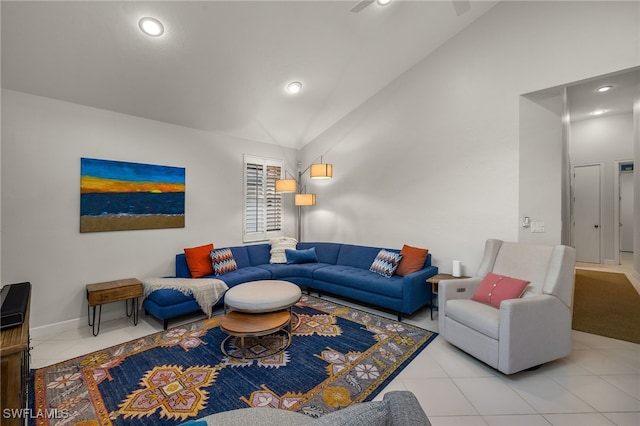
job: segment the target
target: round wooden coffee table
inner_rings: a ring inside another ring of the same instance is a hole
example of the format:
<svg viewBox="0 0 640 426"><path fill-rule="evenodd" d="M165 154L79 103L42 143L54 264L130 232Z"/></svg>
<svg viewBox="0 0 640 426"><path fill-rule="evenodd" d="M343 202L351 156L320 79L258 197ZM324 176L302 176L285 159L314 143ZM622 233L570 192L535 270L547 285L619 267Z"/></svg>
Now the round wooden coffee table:
<svg viewBox="0 0 640 426"><path fill-rule="evenodd" d="M220 329L228 335L221 344L221 349L222 353L229 357L246 359L246 351L245 338L265 336L284 330L287 334L288 339L286 344L274 352L271 352L264 356L274 355L287 349L291 342L291 315L289 309L284 309L275 312L259 313L248 313L233 311L226 314L222 317L220 324ZM242 352L242 358L229 353L224 346L228 340L235 337L240 339L240 348Z"/></svg>

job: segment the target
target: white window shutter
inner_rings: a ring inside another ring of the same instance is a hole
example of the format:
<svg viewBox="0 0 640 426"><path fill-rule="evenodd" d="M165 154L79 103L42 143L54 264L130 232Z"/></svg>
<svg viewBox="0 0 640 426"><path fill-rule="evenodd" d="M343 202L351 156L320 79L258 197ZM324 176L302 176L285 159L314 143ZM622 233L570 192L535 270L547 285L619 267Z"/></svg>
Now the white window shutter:
<svg viewBox="0 0 640 426"><path fill-rule="evenodd" d="M280 193L275 192L275 181L281 178L283 161L245 155L244 160L244 241L247 242L267 240L272 237L282 235L282 197Z"/></svg>

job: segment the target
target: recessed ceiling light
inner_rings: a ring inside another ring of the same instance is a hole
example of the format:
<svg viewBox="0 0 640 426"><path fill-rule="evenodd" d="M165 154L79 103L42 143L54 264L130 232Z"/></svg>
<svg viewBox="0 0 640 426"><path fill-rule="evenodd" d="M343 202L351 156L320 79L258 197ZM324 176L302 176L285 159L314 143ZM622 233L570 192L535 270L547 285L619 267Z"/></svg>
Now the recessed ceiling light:
<svg viewBox="0 0 640 426"><path fill-rule="evenodd" d="M600 110L596 110L591 113L593 115L598 116L603 114L607 111L604 109L598 109Z"/></svg>
<svg viewBox="0 0 640 426"><path fill-rule="evenodd" d="M298 82L299 81L295 81L290 83L289 83L286 88L287 91L292 94L296 94L300 92L302 88L302 83Z"/></svg>
<svg viewBox="0 0 640 426"><path fill-rule="evenodd" d="M604 85L606 86L599 87L597 90L597 92L603 93L608 91L612 89L614 87L611 85Z"/></svg>
<svg viewBox="0 0 640 426"><path fill-rule="evenodd" d="M146 34L150 36L157 37L164 33L164 27L162 23L157 19L150 17L145 17L139 20L139 25L140 29Z"/></svg>
<svg viewBox="0 0 640 426"><path fill-rule="evenodd" d="M376 3L380 6L384 6L390 3L392 1L390 0L376 0Z"/></svg>

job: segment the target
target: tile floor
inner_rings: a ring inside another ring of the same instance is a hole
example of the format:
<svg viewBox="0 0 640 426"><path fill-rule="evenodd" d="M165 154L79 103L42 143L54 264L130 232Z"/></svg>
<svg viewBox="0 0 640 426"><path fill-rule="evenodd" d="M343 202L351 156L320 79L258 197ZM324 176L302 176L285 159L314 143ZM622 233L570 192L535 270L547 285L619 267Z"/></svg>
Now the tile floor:
<svg viewBox="0 0 640 426"><path fill-rule="evenodd" d="M526 425L574 425L578 426L603 425L640 426L640 345L581 332L573 331L573 353L567 358L546 364L537 370L506 376L481 363L440 338L436 338L423 352L388 385L382 393L391 390L410 390L415 394L434 426L475 425L503 426ZM47 338L32 341L31 368L38 368L163 330L161 323L141 314L139 323L135 328L128 318L102 323L99 336L93 337L88 326ZM425 309L404 321L437 332L437 318L430 320L429 310ZM367 309L374 313L394 319L394 314ZM598 267L597 269L625 271L625 267ZM636 279L631 278L636 288L640 288ZM198 316L185 319L186 322L195 320ZM338 303L349 304L337 298Z"/></svg>

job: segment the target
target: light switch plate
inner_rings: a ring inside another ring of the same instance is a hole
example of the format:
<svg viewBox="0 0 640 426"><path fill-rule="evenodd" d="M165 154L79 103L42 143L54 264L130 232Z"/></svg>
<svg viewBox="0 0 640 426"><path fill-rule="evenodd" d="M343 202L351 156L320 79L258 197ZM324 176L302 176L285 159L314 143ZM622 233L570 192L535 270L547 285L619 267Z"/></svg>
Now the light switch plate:
<svg viewBox="0 0 640 426"><path fill-rule="evenodd" d="M531 222L531 232L534 233L544 233L545 231L545 222Z"/></svg>

